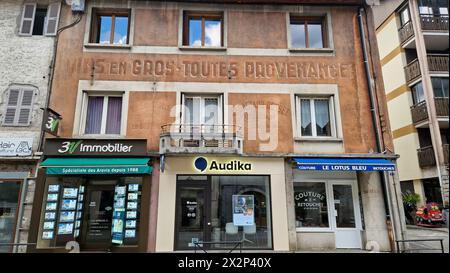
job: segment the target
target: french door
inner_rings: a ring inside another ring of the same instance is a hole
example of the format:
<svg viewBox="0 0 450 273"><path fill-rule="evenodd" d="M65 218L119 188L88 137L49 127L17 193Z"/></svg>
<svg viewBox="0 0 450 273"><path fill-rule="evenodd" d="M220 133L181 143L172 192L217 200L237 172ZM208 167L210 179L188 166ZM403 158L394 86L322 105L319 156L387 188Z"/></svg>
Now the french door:
<svg viewBox="0 0 450 273"><path fill-rule="evenodd" d="M214 132L218 129L216 126L222 124L223 119L222 108L222 101L221 96L207 96L183 95L183 105L184 105L182 114L183 116L183 121L185 125L184 131L197 133Z"/></svg>

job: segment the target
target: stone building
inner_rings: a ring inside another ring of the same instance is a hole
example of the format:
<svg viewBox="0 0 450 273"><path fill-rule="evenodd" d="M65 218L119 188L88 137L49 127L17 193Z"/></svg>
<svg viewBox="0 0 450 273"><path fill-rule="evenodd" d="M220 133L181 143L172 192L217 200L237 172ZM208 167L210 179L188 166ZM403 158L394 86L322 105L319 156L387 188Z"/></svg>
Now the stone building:
<svg viewBox="0 0 450 273"><path fill-rule="evenodd" d="M59 36L50 107L62 116L58 138L47 137L38 174L29 241L38 243L29 251L48 252L63 252L68 241L78 241L81 251L144 252L191 251L199 246L220 250L231 246L221 243L241 241L244 249L284 251L375 247L383 252L393 250L393 240L403 238L401 199L387 113L382 79L373 75L380 72L376 43L367 43L375 37L370 5L354 0L328 1L287 0L273 1L85 1L83 11L74 13L68 5L61 6L61 25L77 24Z"/></svg>
<svg viewBox="0 0 450 273"><path fill-rule="evenodd" d="M41 130L43 114L42 108L46 108L47 93L54 49L55 36L59 18L60 3L56 1L27 1L5 0L0 2L0 243L27 243L31 214L31 207L33 200L37 167L41 142ZM22 244L19 248L6 245L0 246L0 252L19 251L24 251L26 246Z"/></svg>

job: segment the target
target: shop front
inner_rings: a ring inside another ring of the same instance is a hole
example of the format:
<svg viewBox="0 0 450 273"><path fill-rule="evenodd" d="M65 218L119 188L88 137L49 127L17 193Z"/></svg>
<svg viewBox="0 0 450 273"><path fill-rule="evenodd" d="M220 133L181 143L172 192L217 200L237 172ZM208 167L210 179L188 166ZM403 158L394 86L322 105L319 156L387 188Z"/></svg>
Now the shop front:
<svg viewBox="0 0 450 273"><path fill-rule="evenodd" d="M284 163L283 158L220 157L207 155L192 157L166 157L163 170L160 175L159 199L158 204L157 251L190 251L195 250L196 246L212 250L228 250L234 246L231 242L242 241L242 248L256 250L288 250L288 244L284 173Z"/></svg>
<svg viewBox="0 0 450 273"><path fill-rule="evenodd" d="M151 178L152 169L151 160L147 153L147 140L128 139L124 140L56 139L47 139L44 151L44 159L40 166L37 184L32 223L32 231L37 243L35 251L65 251L69 242L75 242L81 251L106 251L115 252L130 251L134 252L146 250L148 239L148 230Z"/></svg>
<svg viewBox="0 0 450 273"><path fill-rule="evenodd" d="M295 231L296 236L290 239L294 249L303 250L336 249L364 249L367 242L372 241L382 249L389 249L387 229L385 222L384 206L381 181L379 175L379 171L395 171L395 164L388 160L384 159L344 158L295 158L287 160L292 171L288 185L288 201L291 218L290 230Z"/></svg>

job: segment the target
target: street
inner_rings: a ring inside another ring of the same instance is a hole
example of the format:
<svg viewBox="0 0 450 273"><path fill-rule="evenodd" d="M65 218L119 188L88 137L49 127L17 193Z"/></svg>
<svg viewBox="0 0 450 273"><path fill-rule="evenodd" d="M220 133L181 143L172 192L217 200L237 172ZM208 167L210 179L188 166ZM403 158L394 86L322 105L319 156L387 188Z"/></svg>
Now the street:
<svg viewBox="0 0 450 273"><path fill-rule="evenodd" d="M407 226L407 240L420 239L444 239L443 244L445 253L449 253L449 232L448 228L430 228L411 226ZM409 252L418 253L439 253L441 248L439 240L434 242L417 242L409 243L408 249L412 250Z"/></svg>

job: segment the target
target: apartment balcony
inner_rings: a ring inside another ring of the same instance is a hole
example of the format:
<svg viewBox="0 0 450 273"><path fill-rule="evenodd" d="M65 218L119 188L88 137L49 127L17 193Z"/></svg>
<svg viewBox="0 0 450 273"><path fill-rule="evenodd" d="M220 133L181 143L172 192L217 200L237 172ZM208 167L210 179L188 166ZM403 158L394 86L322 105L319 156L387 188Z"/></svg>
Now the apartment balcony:
<svg viewBox="0 0 450 273"><path fill-rule="evenodd" d="M436 162L434 154L434 151L432 146L428 146L426 147L425 147L417 149L419 165L422 168L431 167L436 166Z"/></svg>
<svg viewBox="0 0 450 273"><path fill-rule="evenodd" d="M428 54L427 57L428 65L429 69L429 73L435 75L447 75L449 72L449 54ZM406 80L409 85L417 81L421 76L421 72L418 59L416 59L411 62L404 68L405 72Z"/></svg>
<svg viewBox="0 0 450 273"><path fill-rule="evenodd" d="M420 15L420 19L419 19L422 31L424 37L425 45L428 50L446 50L449 46L448 36L449 26L449 16L440 16ZM416 42L414 36L414 31L412 22L411 20L399 29L399 36L401 44L403 48L416 48Z"/></svg>
<svg viewBox="0 0 450 273"><path fill-rule="evenodd" d="M170 124L162 126L160 137L160 154L188 154L195 153L236 154L243 154L243 135L240 127L232 125L202 125L180 124Z"/></svg>
<svg viewBox="0 0 450 273"><path fill-rule="evenodd" d="M419 128L420 127L426 127L428 126L427 122L429 117L427 108L426 101L422 101L412 106L411 109L412 120L415 126ZM441 127L448 127L449 115L449 98L435 98L434 101L436 109L436 113Z"/></svg>

